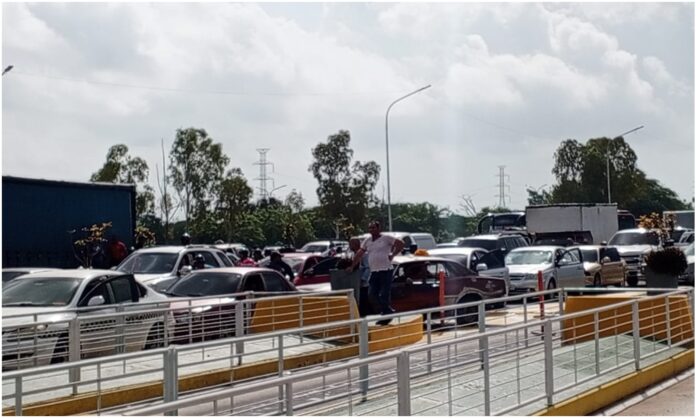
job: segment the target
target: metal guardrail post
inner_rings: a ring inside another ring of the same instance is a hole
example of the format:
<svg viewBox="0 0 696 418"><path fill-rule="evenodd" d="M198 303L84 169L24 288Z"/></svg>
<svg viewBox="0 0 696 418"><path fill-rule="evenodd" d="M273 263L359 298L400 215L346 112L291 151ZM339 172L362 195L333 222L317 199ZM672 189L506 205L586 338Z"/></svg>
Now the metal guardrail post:
<svg viewBox="0 0 696 418"><path fill-rule="evenodd" d="M484 394L484 416L491 416L491 406L490 402L491 398L490 389L490 374L489 351L488 353L489 343L488 336L484 335L479 339L479 344L482 348L483 362Z"/></svg>
<svg viewBox="0 0 696 418"><path fill-rule="evenodd" d="M486 329L485 320L485 305L482 299L479 303L477 307L478 321L478 328L479 334L485 333ZM484 363L484 348L482 345L482 339L479 339L479 355L482 368Z"/></svg>
<svg viewBox="0 0 696 418"><path fill-rule="evenodd" d="M169 347L163 356L163 399L165 403L177 400L178 396L178 355L177 350L173 347ZM178 415L178 411L170 411L165 413L165 415L172 416Z"/></svg>
<svg viewBox="0 0 696 418"><path fill-rule="evenodd" d="M410 360L408 351L402 351L397 358L397 390L398 406L397 408L399 416L407 416L411 415L410 394Z"/></svg>
<svg viewBox="0 0 696 418"><path fill-rule="evenodd" d="M369 331L367 319L363 319L360 323L359 328L359 358L367 358L369 355ZM363 396L363 400L365 400L369 389L369 365L364 365L359 368L360 389Z"/></svg>
<svg viewBox="0 0 696 418"><path fill-rule="evenodd" d="M639 312L639 308L638 301L634 301L632 305L632 324L633 342L633 346L635 370L640 370L640 331Z"/></svg>
<svg viewBox="0 0 696 418"><path fill-rule="evenodd" d="M599 330L599 313L595 311L594 315L594 338L595 360L595 366L596 374L599 375L601 371L600 368L600 348L599 339L600 335Z"/></svg>
<svg viewBox="0 0 696 418"><path fill-rule="evenodd" d="M525 295L523 298L523 323L527 324L528 320L528 315L527 298ZM525 348L529 348L529 331L528 327L524 327L524 332Z"/></svg>
<svg viewBox="0 0 696 418"><path fill-rule="evenodd" d="M431 312L427 312L426 317L426 331L427 343L429 346L432 342L432 316ZM432 373L432 350L427 350L427 370L429 374Z"/></svg>
<svg viewBox="0 0 696 418"><path fill-rule="evenodd" d="M553 360L552 321L546 319L544 327L544 349L545 371L545 389L547 401L547 405L549 406L553 405L554 381L554 373L553 368L554 362Z"/></svg>
<svg viewBox="0 0 696 418"><path fill-rule="evenodd" d="M18 375L15 379L15 403L14 407L16 416L20 416L23 415L23 403L22 394L23 396L22 377Z"/></svg>
<svg viewBox="0 0 696 418"><path fill-rule="evenodd" d="M564 313L565 290L564 288L560 288L558 292L559 312L559 316L562 316Z"/></svg>
<svg viewBox="0 0 696 418"><path fill-rule="evenodd" d="M284 351L283 336L279 334L278 339L278 376L283 378L284 370ZM285 398L284 393L284 389L281 384L278 388L278 399L279 413L283 413L284 402Z"/></svg>
<svg viewBox="0 0 696 418"><path fill-rule="evenodd" d="M120 354L126 352L125 347L125 318L123 306L117 306L116 309L117 316L115 321L116 323L116 353Z"/></svg>
<svg viewBox="0 0 696 418"><path fill-rule="evenodd" d="M235 336L240 337L244 336L244 301L239 301L235 306ZM242 362L242 357L244 354L244 341L240 341L236 343L236 353L239 357L239 366Z"/></svg>
<svg viewBox="0 0 696 418"><path fill-rule="evenodd" d="M80 360L81 354L80 322L79 318L74 318L69 322L68 339L68 358L70 362L76 362ZM75 395L78 393L77 385L76 383L80 381L80 367L74 367L69 370L69 382L74 383L72 387L72 394ZM61 344L59 339L57 344Z"/></svg>
<svg viewBox="0 0 696 418"><path fill-rule="evenodd" d="M665 313L666 333L667 343L669 348L672 348L671 327L670 308L671 308L669 300L669 296L665 296Z"/></svg>
<svg viewBox="0 0 696 418"><path fill-rule="evenodd" d="M286 393L285 402L285 406L286 416L290 416L294 415L293 406L293 387L292 382L289 382L285 384L285 395ZM290 373L288 370L287 374L289 375Z"/></svg>

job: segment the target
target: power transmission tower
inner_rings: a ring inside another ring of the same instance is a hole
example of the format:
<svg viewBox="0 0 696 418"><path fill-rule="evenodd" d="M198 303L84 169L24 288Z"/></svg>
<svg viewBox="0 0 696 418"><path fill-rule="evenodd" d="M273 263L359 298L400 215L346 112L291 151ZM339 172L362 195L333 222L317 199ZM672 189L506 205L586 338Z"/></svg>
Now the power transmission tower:
<svg viewBox="0 0 696 418"><path fill-rule="evenodd" d="M269 196L267 185L268 180L274 184L274 179L268 176L267 166L272 166L274 170L273 163L267 161L267 154L270 149L268 148L260 148L256 150L259 152L259 161L255 162L254 165L258 165L260 168L260 176L254 179L259 181L260 185L257 189L259 190L259 200L267 200Z"/></svg>
<svg viewBox="0 0 696 418"><path fill-rule="evenodd" d="M509 180L510 176L505 174L505 166L499 166L499 174L496 176L499 177L499 183L497 187L499 188L499 194L494 196L499 197L498 207L506 207L506 198L509 203L510 201L510 197L505 194L506 188L508 191L508 195L510 194L510 186L505 184L505 179Z"/></svg>

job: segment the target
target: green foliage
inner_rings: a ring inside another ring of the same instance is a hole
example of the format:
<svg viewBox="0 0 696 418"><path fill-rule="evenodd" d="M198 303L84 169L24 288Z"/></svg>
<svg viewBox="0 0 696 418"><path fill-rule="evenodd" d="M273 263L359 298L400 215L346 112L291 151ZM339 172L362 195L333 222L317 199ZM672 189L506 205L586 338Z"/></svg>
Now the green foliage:
<svg viewBox="0 0 696 418"><path fill-rule="evenodd" d="M612 201L617 203L620 208L626 209L638 216L652 212L661 212L668 209L679 210L686 208L687 204L679 199L675 192L660 185L657 180L647 178L644 172L637 168L637 156L630 146L622 137L611 139L605 137L588 140L584 145L573 139L564 140L554 154L555 163L552 172L556 176L557 183L549 193L528 190L529 204L548 203L603 203L607 201L607 155L609 155L609 165Z"/></svg>
<svg viewBox="0 0 696 418"><path fill-rule="evenodd" d="M367 207L376 201L373 191L379 178L380 166L373 161L362 164L358 161L351 163L353 156L353 151L350 147L350 132L341 129L337 134L329 136L326 143L319 143L312 151L314 160L309 169L319 184L317 194L325 220L332 220L333 227L335 234L345 236L355 230L366 221Z"/></svg>
<svg viewBox="0 0 696 418"><path fill-rule="evenodd" d="M646 266L653 272L659 274L664 274L672 276L680 276L687 268L687 260L683 251L675 247L668 247L661 250L650 252L646 258Z"/></svg>
<svg viewBox="0 0 696 418"><path fill-rule="evenodd" d="M118 144L113 146L108 150L105 164L96 172L92 174L90 181L95 182L104 182L122 184L136 184L136 212L139 219L146 216L154 214L155 199L152 187L147 184L149 173L149 169L146 161L139 157L133 157L129 155L129 150L127 146L123 144Z"/></svg>
<svg viewBox="0 0 696 418"><path fill-rule="evenodd" d="M210 229L214 226L209 213L214 200L220 195L225 169L230 159L222 151L222 145L214 142L204 129L188 128L186 129L178 129L170 154L169 177L183 204L187 221L192 220L191 230L200 233L208 234Z"/></svg>
<svg viewBox="0 0 696 418"><path fill-rule="evenodd" d="M104 223L94 224L89 227L81 228L82 238L78 239L73 242L73 247L75 255L83 268L92 268L95 257L104 257L103 245L107 242L106 235L107 230L112 227L112 222L102 222Z"/></svg>
<svg viewBox="0 0 696 418"><path fill-rule="evenodd" d="M250 201L253 195L253 191L240 169L237 168L227 171L226 177L221 181L220 195L217 204L217 211L222 221L224 236L226 242L232 242L236 231L240 228L243 215L248 211Z"/></svg>

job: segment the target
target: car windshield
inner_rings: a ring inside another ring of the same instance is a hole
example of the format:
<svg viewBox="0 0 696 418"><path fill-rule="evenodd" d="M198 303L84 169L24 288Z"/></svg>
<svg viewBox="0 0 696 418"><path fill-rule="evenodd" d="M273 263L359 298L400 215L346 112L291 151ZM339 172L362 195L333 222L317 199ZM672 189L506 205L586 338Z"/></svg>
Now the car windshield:
<svg viewBox="0 0 696 418"><path fill-rule="evenodd" d="M457 245L461 247L474 248L483 248L490 251L496 249L496 240L491 240L470 238L466 238L459 241Z"/></svg>
<svg viewBox="0 0 696 418"><path fill-rule="evenodd" d="M551 263L553 251L543 250L527 250L525 251L511 251L505 258L505 265L527 265L547 263Z"/></svg>
<svg viewBox="0 0 696 418"><path fill-rule="evenodd" d="M175 296L210 296L228 294L237 292L242 275L235 273L192 273L180 280L167 289L166 293Z"/></svg>
<svg viewBox="0 0 696 418"><path fill-rule="evenodd" d="M151 253L134 253L118 266L117 270L132 274L163 274L173 271L175 264L177 260L178 254L174 253Z"/></svg>
<svg viewBox="0 0 696 418"><path fill-rule="evenodd" d="M25 272L17 271L11 272L7 272L3 271L2 274L2 282L4 283L10 281L19 276L24 274L28 274Z"/></svg>
<svg viewBox="0 0 696 418"><path fill-rule="evenodd" d="M643 233L637 232L629 232L625 233L618 233L614 235L611 239L608 244L611 245L651 245L655 246L659 245L659 239L656 233L652 232Z"/></svg>
<svg viewBox="0 0 696 418"><path fill-rule="evenodd" d="M308 244L304 246L301 249L302 252L312 252L310 253L318 252L322 252L329 248L328 247L327 245L310 245Z"/></svg>
<svg viewBox="0 0 696 418"><path fill-rule="evenodd" d="M463 264L461 265L467 266L467 262L468 258L467 255L463 254L446 254L438 253L437 256L440 256L457 262Z"/></svg>
<svg viewBox="0 0 696 418"><path fill-rule="evenodd" d="M585 249L581 250L583 261L588 262L598 262L598 258L597 251L592 249Z"/></svg>
<svg viewBox="0 0 696 418"><path fill-rule="evenodd" d="M305 259L300 257L292 257L284 256L280 259L290 266L294 273L298 274L299 273ZM267 267L270 263L270 259L271 258L267 257L263 259L258 262L259 267Z"/></svg>
<svg viewBox="0 0 696 418"><path fill-rule="evenodd" d="M82 280L74 278L66 278L46 277L44 278L35 278L19 279L13 282L13 284L3 289L2 294L2 306L6 307L13 306L67 306L73 298Z"/></svg>

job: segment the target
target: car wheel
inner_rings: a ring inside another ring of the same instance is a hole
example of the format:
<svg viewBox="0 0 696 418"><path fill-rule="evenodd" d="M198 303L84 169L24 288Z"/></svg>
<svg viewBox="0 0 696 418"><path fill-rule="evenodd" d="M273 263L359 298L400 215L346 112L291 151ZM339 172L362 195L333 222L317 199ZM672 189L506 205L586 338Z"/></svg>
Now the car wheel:
<svg viewBox="0 0 696 418"><path fill-rule="evenodd" d="M456 312L456 321L459 326L467 325L478 322L478 306L475 305L473 306L458 308ZM480 300L481 299L474 296L470 295L464 297L457 302L459 304L473 302Z"/></svg>
<svg viewBox="0 0 696 418"><path fill-rule="evenodd" d="M598 273L594 275L593 286L596 287L601 287L602 285L601 277L599 273Z"/></svg>
<svg viewBox="0 0 696 418"><path fill-rule="evenodd" d="M145 350L150 349L160 348L165 346L163 323L157 323L153 325L148 333L147 339L144 348Z"/></svg>
<svg viewBox="0 0 696 418"><path fill-rule="evenodd" d="M69 340L68 335L63 335L59 337L53 352L50 364L54 364L63 363L68 361L69 345Z"/></svg>

